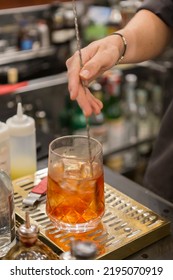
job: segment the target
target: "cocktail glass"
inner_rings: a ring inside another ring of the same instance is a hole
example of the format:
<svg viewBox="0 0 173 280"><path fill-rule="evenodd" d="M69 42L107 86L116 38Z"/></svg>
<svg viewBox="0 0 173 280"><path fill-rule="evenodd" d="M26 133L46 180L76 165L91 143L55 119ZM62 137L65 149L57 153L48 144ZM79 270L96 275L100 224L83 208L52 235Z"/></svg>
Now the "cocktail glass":
<svg viewBox="0 0 173 280"><path fill-rule="evenodd" d="M88 136L74 135L64 136L52 141L49 146L48 173L47 199L46 206L47 214L51 220L60 230L64 230L70 232L85 232L94 229L100 222L105 210L104 195L104 180L103 163L102 146L98 141L93 138L88 139ZM88 141L90 141L90 153L88 146Z"/></svg>

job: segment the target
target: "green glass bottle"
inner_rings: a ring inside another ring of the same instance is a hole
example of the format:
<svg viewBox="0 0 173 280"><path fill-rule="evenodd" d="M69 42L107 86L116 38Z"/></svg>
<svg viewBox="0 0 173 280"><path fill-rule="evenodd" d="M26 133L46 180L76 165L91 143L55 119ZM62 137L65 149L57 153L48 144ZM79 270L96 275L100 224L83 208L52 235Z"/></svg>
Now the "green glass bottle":
<svg viewBox="0 0 173 280"><path fill-rule="evenodd" d="M74 101L72 105L72 111L70 123L71 130L73 134L82 134L86 135L87 134L86 125L86 118L83 113L83 112L76 101Z"/></svg>
<svg viewBox="0 0 173 280"><path fill-rule="evenodd" d="M90 118L90 132L92 137L103 143L107 141L108 134L108 130L107 126L105 122L105 117L103 109L99 114L92 114ZM95 97L102 102L103 102L104 97L103 90L101 83L98 81L93 81L93 82L90 86L90 90L94 97Z"/></svg>
<svg viewBox="0 0 173 280"><path fill-rule="evenodd" d="M116 71L112 71L108 72L107 73L105 77L105 89L107 97L105 98L105 102L104 106L105 108L104 110L106 119L109 120L114 120L120 118L122 114L121 105L121 81L122 75L121 71L117 70Z"/></svg>
<svg viewBox="0 0 173 280"><path fill-rule="evenodd" d="M73 102L70 100L69 93L68 93L65 95L64 106L60 111L58 115L58 126L60 126L60 129L61 135L65 135L73 133L72 132L71 124L71 120L73 112Z"/></svg>

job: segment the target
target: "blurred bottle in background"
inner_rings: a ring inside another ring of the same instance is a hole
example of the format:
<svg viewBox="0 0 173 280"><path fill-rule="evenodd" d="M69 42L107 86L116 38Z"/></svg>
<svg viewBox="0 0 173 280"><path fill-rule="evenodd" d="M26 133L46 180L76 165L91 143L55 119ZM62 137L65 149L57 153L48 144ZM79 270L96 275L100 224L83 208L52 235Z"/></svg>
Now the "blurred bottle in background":
<svg viewBox="0 0 173 280"><path fill-rule="evenodd" d="M138 140L141 141L147 139L149 139L152 135L153 133L152 116L150 109L148 105L148 94L147 90L138 88L136 91L137 102L138 116L138 126L137 131L138 135ZM151 150L151 144L149 141L148 143L146 142L145 144L141 144L138 148L139 154L144 155L142 156L150 154Z"/></svg>
<svg viewBox="0 0 173 280"><path fill-rule="evenodd" d="M116 30L120 30L122 25L122 21L121 8L119 4L120 1L119 0L115 0L113 1L109 1L113 3L110 3L110 10L111 8L110 14L108 19L107 28L107 33L109 34L113 34L111 33L118 31Z"/></svg>
<svg viewBox="0 0 173 280"><path fill-rule="evenodd" d="M51 45L55 46L56 50L57 48L56 54L59 64L61 61L62 65L69 57L71 53L72 54L74 50L75 29L74 26L74 18L72 6L72 3L69 3L63 4L59 2L53 2L50 6L49 20L50 40Z"/></svg>
<svg viewBox="0 0 173 280"><path fill-rule="evenodd" d="M48 48L50 45L50 40L49 29L47 24L45 20L44 19L40 19L40 21L39 19L37 23L38 35L38 40L40 43L40 47L43 48Z"/></svg>
<svg viewBox="0 0 173 280"><path fill-rule="evenodd" d="M122 100L121 92L122 78L122 74L121 70L117 69L114 70L110 71L109 71L105 73L104 78L104 92L105 90L104 99L104 111L106 123L107 123L109 132L108 131L109 137L109 146L118 148L119 147L123 144L124 138L124 123L122 111L121 98Z"/></svg>
<svg viewBox="0 0 173 280"><path fill-rule="evenodd" d="M136 143L138 138L138 112L136 100L136 88L138 80L138 77L134 74L126 74L124 78L124 105L123 103L124 110L123 110L125 125L125 135L126 143L131 144ZM133 168L136 164L138 155L137 152L136 148L132 148L130 149L124 153L124 163L127 169L129 168L129 169Z"/></svg>
<svg viewBox="0 0 173 280"><path fill-rule="evenodd" d="M38 130L46 134L48 134L50 131L49 123L47 114L44 108L44 107L43 103L41 99L36 99L35 104L35 113L34 117L37 130Z"/></svg>
<svg viewBox="0 0 173 280"><path fill-rule="evenodd" d="M80 134L85 135L87 134L86 125L86 118L83 113L83 112L76 101L73 101L72 107L73 105L72 111L70 124L71 130L73 134Z"/></svg>
<svg viewBox="0 0 173 280"><path fill-rule="evenodd" d="M117 69L113 69L110 71L108 71L104 74L102 84L103 82L103 87L105 92L104 95L104 107L103 111L104 111L106 123L108 131L108 138L107 145L105 145L104 150L107 151L116 149L117 150L122 147L125 143L125 135L124 118L122 108L122 90L121 92L123 74L121 70ZM106 159L106 164L111 168L121 172L123 169L124 164L123 153L121 152L114 155L110 156Z"/></svg>
<svg viewBox="0 0 173 280"><path fill-rule="evenodd" d="M127 1L121 0L123 1L119 1L120 8L122 17L122 27L124 27L131 19L134 15L136 11L140 4L141 4L142 0L138 1L140 0L125 0Z"/></svg>
<svg viewBox="0 0 173 280"><path fill-rule="evenodd" d="M22 19L19 24L18 42L18 50L22 51L31 50L33 47L33 38L31 34L31 31L28 20L26 19Z"/></svg>
<svg viewBox="0 0 173 280"><path fill-rule="evenodd" d="M14 201L13 186L9 176L2 170L0 170L0 206L1 204L0 211L0 258L6 255L9 250L14 246L16 242L15 227L15 220Z"/></svg>
<svg viewBox="0 0 173 280"><path fill-rule="evenodd" d="M161 119L163 115L163 92L162 87L158 84L153 84L151 95L150 111L152 111L152 128L153 134L155 137L158 133L160 128Z"/></svg>
<svg viewBox="0 0 173 280"><path fill-rule="evenodd" d="M73 110L73 102L71 100L68 92L66 92L65 95L64 101L64 105L62 109L60 111L58 115L58 124L60 121L60 127L61 135L67 135L72 133L71 121Z"/></svg>
<svg viewBox="0 0 173 280"><path fill-rule="evenodd" d="M92 137L97 139L97 140L103 144L104 143L108 140L108 126L107 128L104 112L104 110L103 110L98 114L92 114L90 118L90 133ZM93 81L91 85L90 86L90 90L94 97L95 97L101 101L102 103L104 100L104 94L102 86L100 82L98 81Z"/></svg>
<svg viewBox="0 0 173 280"><path fill-rule="evenodd" d="M5 123L1 122L0 123L0 170L4 170L9 176L10 174L10 142L9 131L8 127Z"/></svg>
<svg viewBox="0 0 173 280"><path fill-rule="evenodd" d="M119 70L117 69L113 71L107 71L104 76L105 81L104 82L104 88L106 92L105 95L104 103L105 107L104 108L105 116L107 120L114 120L118 119L122 116L121 101L121 88L122 76L122 72Z"/></svg>

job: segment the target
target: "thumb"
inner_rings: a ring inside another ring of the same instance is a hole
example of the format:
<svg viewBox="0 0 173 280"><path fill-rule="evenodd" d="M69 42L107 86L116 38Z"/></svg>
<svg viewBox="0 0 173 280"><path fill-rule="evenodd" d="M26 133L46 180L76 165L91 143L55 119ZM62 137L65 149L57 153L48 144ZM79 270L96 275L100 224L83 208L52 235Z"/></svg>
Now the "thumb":
<svg viewBox="0 0 173 280"><path fill-rule="evenodd" d="M89 65L85 65L85 66L80 72L80 77L83 82L84 82L85 86L88 86L90 82L97 78L100 74L100 72L95 68L97 67L93 68L95 67L90 67Z"/></svg>
<svg viewBox="0 0 173 280"><path fill-rule="evenodd" d="M80 72L80 77L84 80L89 80L92 76L92 75L89 69L82 69Z"/></svg>
<svg viewBox="0 0 173 280"><path fill-rule="evenodd" d="M112 61L111 56L107 55L103 56L103 54L99 52L98 52L87 62L85 64L81 70L80 73L80 78L84 81L85 85L90 83L92 81L97 78L107 70L113 66L114 64L113 59ZM101 56L103 57L101 60Z"/></svg>
<svg viewBox="0 0 173 280"><path fill-rule="evenodd" d="M86 83L84 84L89 84L89 83L100 75L102 71L102 66L103 68L101 61L100 56L99 54L95 54L90 60L86 62L80 72L80 78Z"/></svg>
<svg viewBox="0 0 173 280"><path fill-rule="evenodd" d="M89 70L85 69L82 69L80 73L80 77L84 86L88 87L88 86L92 79L92 74Z"/></svg>

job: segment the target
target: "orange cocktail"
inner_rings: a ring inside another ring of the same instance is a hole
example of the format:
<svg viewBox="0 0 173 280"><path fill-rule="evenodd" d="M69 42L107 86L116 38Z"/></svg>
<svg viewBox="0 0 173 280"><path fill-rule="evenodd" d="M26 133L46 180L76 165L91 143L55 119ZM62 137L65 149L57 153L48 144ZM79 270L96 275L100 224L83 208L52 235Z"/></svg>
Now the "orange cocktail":
<svg viewBox="0 0 173 280"><path fill-rule="evenodd" d="M57 147L53 150L53 154L49 153L48 178L47 199L46 210L49 217L55 224L58 227L62 230L66 230L72 232L84 232L95 228L99 223L104 213L104 182L101 145L96 140L91 138L92 155L94 155L92 162L91 163L88 159L87 145L85 145L86 137L82 136L68 136L75 138L75 145L73 141L67 145L64 153L62 147ZM82 147L84 149L79 153L78 153ZM94 149L95 145L99 146Z"/></svg>

